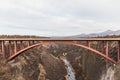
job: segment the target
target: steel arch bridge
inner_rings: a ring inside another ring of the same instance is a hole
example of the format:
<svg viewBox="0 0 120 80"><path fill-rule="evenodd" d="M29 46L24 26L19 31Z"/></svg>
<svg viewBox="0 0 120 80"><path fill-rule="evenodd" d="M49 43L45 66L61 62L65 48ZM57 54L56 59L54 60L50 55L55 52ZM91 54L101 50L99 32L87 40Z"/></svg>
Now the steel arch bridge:
<svg viewBox="0 0 120 80"><path fill-rule="evenodd" d="M115 64L120 61L120 38L1 38L0 41L0 46L1 44L0 48L1 54L4 56L2 57L7 57L8 60L14 59L15 57L25 51L34 47L42 45L51 43L52 42L60 42L66 44L73 45L84 48L93 52L101 56ZM110 46L110 42L112 41L116 42L116 45L117 53L110 53L109 50L110 52L109 48L115 49L114 48ZM99 50L95 48L96 45L99 46ZM114 55L118 57L116 57L114 59Z"/></svg>

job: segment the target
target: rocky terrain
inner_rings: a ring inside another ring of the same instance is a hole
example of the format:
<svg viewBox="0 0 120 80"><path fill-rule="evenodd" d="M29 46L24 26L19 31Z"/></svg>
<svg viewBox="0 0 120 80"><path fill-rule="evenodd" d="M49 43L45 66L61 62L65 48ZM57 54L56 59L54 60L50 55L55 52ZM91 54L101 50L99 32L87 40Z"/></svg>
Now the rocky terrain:
<svg viewBox="0 0 120 80"><path fill-rule="evenodd" d="M76 80L100 80L101 75L102 73L107 71L107 69L109 66L113 66L111 63L102 57L92 52L85 49L70 45L67 45L59 43L52 43L48 45L45 45L33 48L24 52L11 61L7 62L7 60L1 56L0 57L0 66L1 64L0 71L0 80L66 80L65 76L67 75L67 72L64 64L61 58L64 55L68 59L72 66L75 73L75 76ZM120 80L120 76L119 78L120 72L120 64L118 64L114 67L115 69L115 80ZM116 53L116 48L114 47L115 49L110 53ZM116 45L115 41L114 43L112 42L111 46Z"/></svg>
<svg viewBox="0 0 120 80"><path fill-rule="evenodd" d="M34 48L25 52L17 57L13 60L7 63L5 59L1 57L0 64L1 65L3 66L1 67L0 68L0 80L65 80L65 77L67 73L66 72L66 68L65 70L64 63L59 59L54 57L53 55L49 54L47 50L45 49L47 48L41 47L37 47L35 48Z"/></svg>
<svg viewBox="0 0 120 80"><path fill-rule="evenodd" d="M68 54L66 56L67 58L70 62L75 72L76 80L98 80L100 77L102 73L102 69L106 68L105 64L106 66L106 64L105 60L100 56L95 54L94 53L82 48L77 47L72 45L59 44L58 43L59 47L54 47L53 45L50 49L50 52L53 54L57 55L57 53L60 57L60 53L64 53Z"/></svg>

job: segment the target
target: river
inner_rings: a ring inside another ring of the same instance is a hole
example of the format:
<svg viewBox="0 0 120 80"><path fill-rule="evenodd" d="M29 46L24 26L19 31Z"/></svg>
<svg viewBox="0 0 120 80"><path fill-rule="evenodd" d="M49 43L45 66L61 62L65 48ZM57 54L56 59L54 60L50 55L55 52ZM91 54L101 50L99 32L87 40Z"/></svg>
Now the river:
<svg viewBox="0 0 120 80"><path fill-rule="evenodd" d="M71 65L69 61L65 58L62 60L65 62L67 70L67 76L68 80L77 80L75 78L75 74L74 73Z"/></svg>
<svg viewBox="0 0 120 80"><path fill-rule="evenodd" d="M114 80L114 74L115 72L114 67L108 67L106 72L102 73L101 78L98 80ZM67 71L67 79L70 80L77 80L75 78L75 74L74 73L71 65L69 61L65 58L62 60L65 62Z"/></svg>

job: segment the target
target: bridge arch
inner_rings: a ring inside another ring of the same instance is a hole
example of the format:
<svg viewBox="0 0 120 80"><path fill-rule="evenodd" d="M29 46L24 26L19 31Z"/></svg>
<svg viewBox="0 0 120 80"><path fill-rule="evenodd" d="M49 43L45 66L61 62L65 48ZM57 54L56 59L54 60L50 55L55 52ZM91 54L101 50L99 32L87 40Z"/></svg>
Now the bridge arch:
<svg viewBox="0 0 120 80"><path fill-rule="evenodd" d="M116 61L102 53L102 52L96 50L92 48L81 44L75 43L71 41L69 42L70 41L66 42L60 42L62 43L76 46L84 48L93 52L99 55L112 62L112 63L116 63ZM42 42L31 45L17 52L8 58L8 60L11 60L12 59L23 52L34 47L42 45L52 43L48 41L49 42Z"/></svg>

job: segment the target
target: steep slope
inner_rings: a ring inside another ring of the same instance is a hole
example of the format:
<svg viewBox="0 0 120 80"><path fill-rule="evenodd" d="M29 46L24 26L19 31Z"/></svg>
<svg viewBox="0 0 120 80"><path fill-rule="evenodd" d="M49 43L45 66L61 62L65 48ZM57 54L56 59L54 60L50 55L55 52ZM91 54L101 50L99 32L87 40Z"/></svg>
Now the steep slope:
<svg viewBox="0 0 120 80"><path fill-rule="evenodd" d="M3 72L5 72L6 72L5 77L1 74L0 74L1 78L0 76L0 80L65 80L65 75L67 74L66 71L64 64L61 60L56 58L49 53L46 49L47 48L41 47L36 47L23 53L17 57L13 60L8 63L10 64L7 64L7 62L5 66L3 64L3 67L7 67L7 71L4 70ZM11 76L7 78L9 79L6 79L7 74ZM2 71L0 71L0 73L2 73ZM8 67L7 65L8 65L10 66ZM11 71L8 70L10 69ZM9 72L10 74L7 73ZM4 63L6 62L2 62Z"/></svg>

